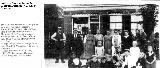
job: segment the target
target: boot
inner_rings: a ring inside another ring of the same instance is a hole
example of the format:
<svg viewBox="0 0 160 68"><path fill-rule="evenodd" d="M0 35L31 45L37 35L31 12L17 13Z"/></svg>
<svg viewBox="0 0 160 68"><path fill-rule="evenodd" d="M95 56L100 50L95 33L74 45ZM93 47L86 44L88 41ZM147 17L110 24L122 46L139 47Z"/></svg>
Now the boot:
<svg viewBox="0 0 160 68"><path fill-rule="evenodd" d="M65 63L64 59L61 59L61 62L64 63Z"/></svg>
<svg viewBox="0 0 160 68"><path fill-rule="evenodd" d="M56 59L55 63L59 63L59 60Z"/></svg>

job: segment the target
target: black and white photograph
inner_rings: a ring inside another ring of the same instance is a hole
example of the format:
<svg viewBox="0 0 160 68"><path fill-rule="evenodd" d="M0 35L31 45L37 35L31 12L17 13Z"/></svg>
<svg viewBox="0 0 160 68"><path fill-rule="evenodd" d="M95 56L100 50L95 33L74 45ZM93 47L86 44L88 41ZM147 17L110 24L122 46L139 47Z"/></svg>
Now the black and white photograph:
<svg viewBox="0 0 160 68"><path fill-rule="evenodd" d="M155 4L70 4L66 5L52 4L44 4L44 54L45 68L156 68L157 63L160 59L159 42L159 31L158 27L159 23L158 17L159 11L159 5Z"/></svg>

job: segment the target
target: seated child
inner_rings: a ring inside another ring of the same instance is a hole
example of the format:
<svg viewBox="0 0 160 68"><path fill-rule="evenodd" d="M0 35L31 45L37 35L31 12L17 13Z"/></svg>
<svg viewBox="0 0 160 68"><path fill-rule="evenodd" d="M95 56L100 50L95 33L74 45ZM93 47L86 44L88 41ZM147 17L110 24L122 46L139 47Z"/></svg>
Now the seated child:
<svg viewBox="0 0 160 68"><path fill-rule="evenodd" d="M148 52L146 54L146 58L145 56L146 62L146 68L156 68L156 56L153 50L152 46L149 45L148 48Z"/></svg>
<svg viewBox="0 0 160 68"><path fill-rule="evenodd" d="M93 56L92 58L88 60L87 64L89 68L100 68L100 63L97 58L98 57Z"/></svg>
<svg viewBox="0 0 160 68"><path fill-rule="evenodd" d="M121 67L122 66L123 58L120 46L118 49L117 47L116 53L113 57L113 61L117 67Z"/></svg>
<svg viewBox="0 0 160 68"><path fill-rule="evenodd" d="M127 50L123 53L124 57L124 62L122 64L122 68L128 68L128 64L129 58L130 57L129 50Z"/></svg>
<svg viewBox="0 0 160 68"><path fill-rule="evenodd" d="M81 66L81 68L88 68L87 61L86 59L84 59L80 61L84 61L83 62Z"/></svg>
<svg viewBox="0 0 160 68"><path fill-rule="evenodd" d="M114 68L115 66L113 62L112 61L112 57L113 56L110 55L106 56L106 58L104 57L101 59L100 68Z"/></svg>
<svg viewBox="0 0 160 68"><path fill-rule="evenodd" d="M79 58L76 58L76 57L75 53L72 53L71 57L68 61L68 67L71 68L81 68L81 64L82 64Z"/></svg>
<svg viewBox="0 0 160 68"><path fill-rule="evenodd" d="M140 54L140 56L136 64L138 66L136 67L146 68L146 64L145 55L142 51Z"/></svg>

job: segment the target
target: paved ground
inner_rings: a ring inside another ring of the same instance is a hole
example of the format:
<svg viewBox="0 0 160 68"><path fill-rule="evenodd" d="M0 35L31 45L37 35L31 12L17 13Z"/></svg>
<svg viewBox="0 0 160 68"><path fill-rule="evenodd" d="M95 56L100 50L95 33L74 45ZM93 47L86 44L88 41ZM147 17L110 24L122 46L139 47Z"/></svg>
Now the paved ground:
<svg viewBox="0 0 160 68"><path fill-rule="evenodd" d="M45 68L68 68L68 61L69 60L65 59L65 63L61 63L60 59L59 62L60 63L55 63L55 59L45 59ZM85 64L86 61L85 60L81 60L82 64Z"/></svg>

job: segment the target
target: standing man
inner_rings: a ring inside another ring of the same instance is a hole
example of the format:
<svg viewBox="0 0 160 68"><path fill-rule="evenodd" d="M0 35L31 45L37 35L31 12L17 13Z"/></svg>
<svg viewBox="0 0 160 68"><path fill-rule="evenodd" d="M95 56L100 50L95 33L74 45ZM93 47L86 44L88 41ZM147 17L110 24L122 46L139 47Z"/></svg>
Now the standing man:
<svg viewBox="0 0 160 68"><path fill-rule="evenodd" d="M82 54L84 50L83 43L82 39L80 35L78 35L78 33L77 29L74 29L74 35L73 33L74 37L72 41L72 49L71 47L72 51L73 52L74 52L76 56L76 57L80 58L80 57Z"/></svg>
<svg viewBox="0 0 160 68"><path fill-rule="evenodd" d="M59 58L61 58L61 62L64 63L65 63L63 53L64 46L64 42L66 39L66 37L64 33L62 32L61 27L58 27L58 31L54 33L51 37L51 40L52 38L55 42L56 48L57 53L56 51L57 55L56 53L56 59L55 63L58 63L59 62Z"/></svg>

